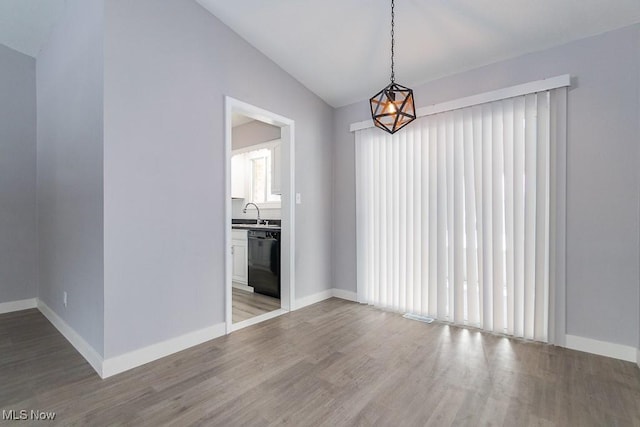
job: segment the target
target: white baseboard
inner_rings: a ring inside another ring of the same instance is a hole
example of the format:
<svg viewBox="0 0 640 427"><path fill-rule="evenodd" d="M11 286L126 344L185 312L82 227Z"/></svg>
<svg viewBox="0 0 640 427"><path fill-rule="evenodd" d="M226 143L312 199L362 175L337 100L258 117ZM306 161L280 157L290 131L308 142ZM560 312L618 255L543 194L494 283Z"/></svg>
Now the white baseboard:
<svg viewBox="0 0 640 427"><path fill-rule="evenodd" d="M37 300L37 307L39 310L51 323L73 346L86 360L101 377L103 377L103 359L95 349L88 343L70 326L49 307L42 300Z"/></svg>
<svg viewBox="0 0 640 427"><path fill-rule="evenodd" d="M35 308L37 307L37 298L32 298L30 299L26 299L15 301L0 303L0 314L10 313L12 312Z"/></svg>
<svg viewBox="0 0 640 427"><path fill-rule="evenodd" d="M572 335L566 335L566 343L565 347L571 349L599 355L637 363L638 359L638 350L634 347L591 339Z"/></svg>
<svg viewBox="0 0 640 427"><path fill-rule="evenodd" d="M350 301L357 302L357 296L356 292L348 291L342 289L334 288L332 290L332 296L338 298Z"/></svg>
<svg viewBox="0 0 640 427"><path fill-rule="evenodd" d="M94 348L89 344L71 327L42 301L37 298L0 304L0 313L22 310L37 307L41 312L87 361L103 379L142 365L224 335L226 331L224 322L219 324L209 327L104 360ZM566 339L566 347L572 349L637 363L640 368L640 349L629 346L601 341L567 334ZM356 302L356 293L335 288L327 290L296 300L296 309L302 308L315 303L334 297Z"/></svg>
<svg viewBox="0 0 640 427"><path fill-rule="evenodd" d="M315 294L307 296L302 298L296 299L295 310L314 304L330 298L333 296L333 289L327 289L327 290L319 292Z"/></svg>
<svg viewBox="0 0 640 427"><path fill-rule="evenodd" d="M233 282L232 285L233 289L234 288L248 292L254 293L254 288L250 286L243 284L235 282Z"/></svg>
<svg viewBox="0 0 640 427"><path fill-rule="evenodd" d="M336 288L332 288L309 296L297 299L296 302L295 309L299 309L328 299L334 297L350 301L357 301L357 293Z"/></svg>
<svg viewBox="0 0 640 427"><path fill-rule="evenodd" d="M73 346L87 361L99 375L103 379L134 368L221 336L226 334L225 324L222 323L177 337L117 356L106 359L103 359L95 349L83 339L80 335L41 300L36 300L37 307L40 311L52 324Z"/></svg>
<svg viewBox="0 0 640 427"><path fill-rule="evenodd" d="M249 326L251 326L287 313L287 311L283 309L278 309L273 311L272 311L232 324L230 328L231 332L239 330Z"/></svg>
<svg viewBox="0 0 640 427"><path fill-rule="evenodd" d="M120 355L113 357L104 360L102 367L102 378L106 378L167 356L216 338L225 335L226 329L224 322L209 327L192 332Z"/></svg>

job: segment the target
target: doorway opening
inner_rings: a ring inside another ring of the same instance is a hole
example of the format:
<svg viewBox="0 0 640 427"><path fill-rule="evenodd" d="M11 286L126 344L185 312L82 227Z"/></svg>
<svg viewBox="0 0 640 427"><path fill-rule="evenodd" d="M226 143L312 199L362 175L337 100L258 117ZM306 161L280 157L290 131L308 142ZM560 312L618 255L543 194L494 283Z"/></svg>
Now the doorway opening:
<svg viewBox="0 0 640 427"><path fill-rule="evenodd" d="M226 331L228 333L280 315L292 310L295 292L294 273L294 121L287 118L230 97L225 97L226 219L225 229L226 265L225 291Z"/></svg>

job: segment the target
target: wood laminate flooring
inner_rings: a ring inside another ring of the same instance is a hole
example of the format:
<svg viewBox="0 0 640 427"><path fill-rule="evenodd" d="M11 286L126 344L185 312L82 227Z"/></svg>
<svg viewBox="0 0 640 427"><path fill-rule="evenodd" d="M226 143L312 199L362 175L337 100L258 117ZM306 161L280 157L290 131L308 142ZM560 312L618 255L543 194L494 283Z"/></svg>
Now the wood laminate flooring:
<svg viewBox="0 0 640 427"><path fill-rule="evenodd" d="M235 288L232 288L232 322L235 323L252 318L256 316L270 312L281 308L281 303L280 299L275 298L268 296Z"/></svg>
<svg viewBox="0 0 640 427"><path fill-rule="evenodd" d="M262 426L267 425L318 426L378 425L383 426L461 425L552 426L640 426L640 371L635 364L546 345L519 341L436 323L428 325L387 312L334 298L238 331L102 381L36 309L0 316L0 409L36 409L57 412L57 425L165 425Z"/></svg>

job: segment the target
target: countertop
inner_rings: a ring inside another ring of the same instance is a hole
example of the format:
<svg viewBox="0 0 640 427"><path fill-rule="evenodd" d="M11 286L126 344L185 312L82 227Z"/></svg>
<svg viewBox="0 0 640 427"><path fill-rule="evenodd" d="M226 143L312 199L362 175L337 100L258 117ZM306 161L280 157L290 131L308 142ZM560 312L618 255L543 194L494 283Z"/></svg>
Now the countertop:
<svg viewBox="0 0 640 427"><path fill-rule="evenodd" d="M266 230L281 231L281 220L267 220L269 223L269 225L262 224L258 225L255 220L232 220L232 229L247 230Z"/></svg>

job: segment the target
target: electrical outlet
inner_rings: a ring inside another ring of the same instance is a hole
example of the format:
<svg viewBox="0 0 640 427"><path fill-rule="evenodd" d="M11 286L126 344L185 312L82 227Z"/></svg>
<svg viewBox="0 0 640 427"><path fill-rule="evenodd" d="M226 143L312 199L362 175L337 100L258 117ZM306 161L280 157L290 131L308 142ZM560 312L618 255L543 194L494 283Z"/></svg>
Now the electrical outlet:
<svg viewBox="0 0 640 427"><path fill-rule="evenodd" d="M63 293L63 303L66 308L67 306L67 293L65 290Z"/></svg>

